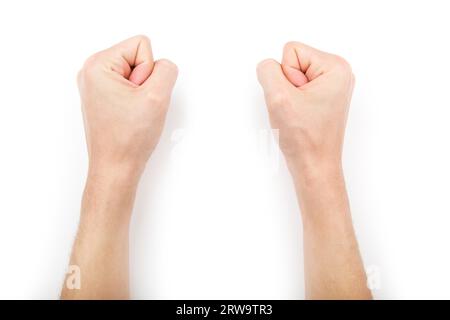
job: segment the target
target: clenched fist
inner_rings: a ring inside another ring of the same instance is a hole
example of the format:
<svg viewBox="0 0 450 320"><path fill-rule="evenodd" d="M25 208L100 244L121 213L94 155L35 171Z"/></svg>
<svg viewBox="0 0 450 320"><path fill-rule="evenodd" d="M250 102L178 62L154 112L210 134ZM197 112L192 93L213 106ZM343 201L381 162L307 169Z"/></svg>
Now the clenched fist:
<svg viewBox="0 0 450 320"><path fill-rule="evenodd" d="M302 174L305 169L318 166L321 168L340 167L342 148L348 110L354 84L354 76L348 63L343 59L335 55L323 52L297 42L291 42L285 45L281 64L271 59L262 61L257 68L258 78L263 88L270 117L272 127L279 130L280 147L286 158L288 166L292 172Z"/></svg>
<svg viewBox="0 0 450 320"><path fill-rule="evenodd" d="M143 36L136 36L94 55L87 60L78 75L78 84L81 97L85 129L89 158L89 168L81 206L80 224L69 264L80 273L82 281L76 289L71 286L69 274L61 293L62 299L120 299L129 297L128 262L129 225L139 179L149 157L157 144L160 137L171 95L177 76L177 67L167 60L154 61L149 39Z"/></svg>
<svg viewBox="0 0 450 320"><path fill-rule="evenodd" d="M272 126L279 131L279 143L293 178L303 222L305 277L305 294L308 299L371 299L372 295L368 288L363 264L353 228L350 209L341 162L342 148L348 111L354 85L354 76L348 63L338 56L326 53L297 42L290 42L285 46L281 64L273 60L265 60L258 65L258 78L263 88Z"/></svg>
<svg viewBox="0 0 450 320"><path fill-rule="evenodd" d="M95 54L86 61L78 76L78 82L81 98L89 158L90 170L127 170L127 174L139 176L145 166L147 160L157 144L162 130L173 87L177 77L177 67L171 62L167 60L154 61L149 39L144 36L136 36L120 43L110 48Z"/></svg>

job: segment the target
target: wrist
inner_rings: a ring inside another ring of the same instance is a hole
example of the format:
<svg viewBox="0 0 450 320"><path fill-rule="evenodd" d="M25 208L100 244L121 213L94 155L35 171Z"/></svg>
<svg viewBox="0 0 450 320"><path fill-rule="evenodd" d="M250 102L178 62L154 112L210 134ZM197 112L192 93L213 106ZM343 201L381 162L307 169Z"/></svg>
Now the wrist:
<svg viewBox="0 0 450 320"><path fill-rule="evenodd" d="M88 171L87 182L94 181L103 182L108 184L108 185L120 187L126 187L131 188L137 186L138 183L143 170L142 167L135 164L125 162L119 163L106 163L90 161Z"/></svg>
<svg viewBox="0 0 450 320"><path fill-rule="evenodd" d="M89 230L93 229L97 232L119 232L127 230L131 214L140 175L131 168L125 167L109 166L90 166L83 195L81 221L83 228Z"/></svg>
<svg viewBox="0 0 450 320"><path fill-rule="evenodd" d="M301 157L286 157L287 166L292 176L296 183L308 185L318 184L330 182L334 182L344 180L342 165L340 158L332 158L322 159L319 157L304 155Z"/></svg>
<svg viewBox="0 0 450 320"><path fill-rule="evenodd" d="M343 170L340 161L296 161L288 160L288 164L295 186L297 193L302 215L305 225L320 225L324 226L331 223L332 225L340 221L346 221L350 218L350 214Z"/></svg>

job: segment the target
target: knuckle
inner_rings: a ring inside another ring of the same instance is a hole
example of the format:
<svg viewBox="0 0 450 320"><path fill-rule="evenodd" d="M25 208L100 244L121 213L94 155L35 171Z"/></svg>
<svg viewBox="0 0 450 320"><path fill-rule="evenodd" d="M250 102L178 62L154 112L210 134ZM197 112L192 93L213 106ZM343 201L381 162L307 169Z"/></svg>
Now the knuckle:
<svg viewBox="0 0 450 320"><path fill-rule="evenodd" d="M291 50L298 46L299 43L295 41L289 41L286 43L285 44L283 49L286 51Z"/></svg>
<svg viewBox="0 0 450 320"><path fill-rule="evenodd" d="M148 101L152 106L159 107L163 106L165 104L165 100L166 100L160 93L150 92L148 93L147 94L147 99Z"/></svg>
<svg viewBox="0 0 450 320"><path fill-rule="evenodd" d="M139 34L134 37L140 42L145 42L149 43L151 42L149 37L143 34Z"/></svg>
<svg viewBox="0 0 450 320"><path fill-rule="evenodd" d="M350 76L352 73L352 69L350 64L347 60L340 56L336 55L334 55L333 58L335 66L340 70L349 74Z"/></svg>
<svg viewBox="0 0 450 320"><path fill-rule="evenodd" d="M270 94L270 95L267 96L267 104L272 108L276 108L285 107L289 105L290 105L290 98L287 92L281 91Z"/></svg>
<svg viewBox="0 0 450 320"><path fill-rule="evenodd" d="M99 64L100 59L100 53L96 53L91 56L85 61L83 66L80 72L79 71L80 76L87 76L89 77L97 68Z"/></svg>
<svg viewBox="0 0 450 320"><path fill-rule="evenodd" d="M85 68L93 66L97 64L99 60L100 56L100 53L96 53L87 58L84 64L84 66Z"/></svg>
<svg viewBox="0 0 450 320"><path fill-rule="evenodd" d="M265 69L265 67L266 67L274 63L276 63L277 62L273 59L265 59L263 60L257 64L257 71L259 72Z"/></svg>
<svg viewBox="0 0 450 320"><path fill-rule="evenodd" d="M167 59L160 59L159 62L159 64L163 66L173 72L177 74L178 72L178 68L176 64L171 61Z"/></svg>

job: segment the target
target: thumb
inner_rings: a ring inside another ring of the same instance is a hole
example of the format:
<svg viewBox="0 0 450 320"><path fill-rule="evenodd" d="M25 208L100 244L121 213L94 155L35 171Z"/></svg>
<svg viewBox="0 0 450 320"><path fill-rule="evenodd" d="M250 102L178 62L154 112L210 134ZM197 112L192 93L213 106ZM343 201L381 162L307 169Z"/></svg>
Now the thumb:
<svg viewBox="0 0 450 320"><path fill-rule="evenodd" d="M134 67L134 68L131 73L128 80L137 85L140 85L145 82L145 80L149 77L152 72L153 65L148 62L144 62Z"/></svg>
<svg viewBox="0 0 450 320"><path fill-rule="evenodd" d="M308 82L308 80L304 73L298 69L292 66L282 64L282 68L286 77L293 85L297 87L301 87L302 86Z"/></svg>
<svg viewBox="0 0 450 320"><path fill-rule="evenodd" d="M272 95L286 89L286 87L293 86L286 77L284 73L280 64L276 61L272 59L267 59L259 63L257 67L257 73L258 79L266 95Z"/></svg>
<svg viewBox="0 0 450 320"><path fill-rule="evenodd" d="M153 70L150 76L143 84L146 90L153 91L163 96L170 96L176 81L178 73L178 69L176 65L172 62L166 59L162 59L155 62Z"/></svg>

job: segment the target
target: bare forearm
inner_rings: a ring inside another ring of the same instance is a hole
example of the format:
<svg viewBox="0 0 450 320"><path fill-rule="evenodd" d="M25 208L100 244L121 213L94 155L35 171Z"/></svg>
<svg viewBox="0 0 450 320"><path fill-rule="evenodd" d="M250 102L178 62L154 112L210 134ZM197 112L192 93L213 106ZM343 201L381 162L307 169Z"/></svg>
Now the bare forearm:
<svg viewBox="0 0 450 320"><path fill-rule="evenodd" d="M351 67L346 60L336 55L324 52L299 42L289 42L284 46L281 64L272 59L263 60L258 66L258 78L264 91L272 127L278 130L280 147L284 154L294 180L304 223L304 233L306 294L307 298L372 298L366 286L366 279L351 220L350 211L341 165L341 157L347 117L355 80Z"/></svg>
<svg viewBox="0 0 450 320"><path fill-rule="evenodd" d="M306 297L310 299L371 299L371 294L366 284L366 276L354 232L351 217L349 204L342 169L337 165L303 169L301 173L293 172L294 179L298 198L302 213L304 229L305 275Z"/></svg>
<svg viewBox="0 0 450 320"><path fill-rule="evenodd" d="M65 299L117 299L128 298L129 293L128 286L128 229L137 183L126 174L118 170L114 172L90 172L87 180L82 202L80 223L71 258L70 264L78 266L81 274L81 288L69 290L65 285L60 296Z"/></svg>
<svg viewBox="0 0 450 320"><path fill-rule="evenodd" d="M128 298L129 293L128 272L128 248L129 222L138 182L147 162L158 142L163 128L166 114L178 72L176 65L165 59L154 61L150 41L147 37L140 35L125 40L88 58L78 74L77 81L80 93L89 159L89 172L82 203L80 223L70 262L81 272L81 288L77 289L67 287L67 278L61 296L65 298Z"/></svg>

